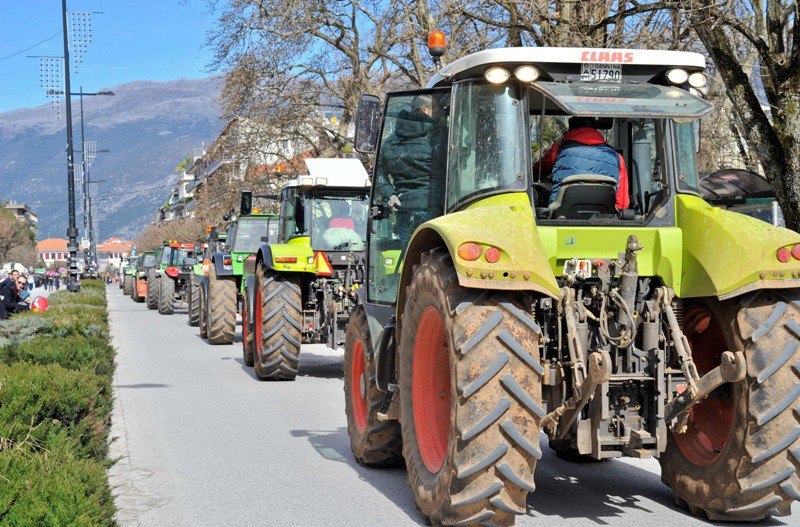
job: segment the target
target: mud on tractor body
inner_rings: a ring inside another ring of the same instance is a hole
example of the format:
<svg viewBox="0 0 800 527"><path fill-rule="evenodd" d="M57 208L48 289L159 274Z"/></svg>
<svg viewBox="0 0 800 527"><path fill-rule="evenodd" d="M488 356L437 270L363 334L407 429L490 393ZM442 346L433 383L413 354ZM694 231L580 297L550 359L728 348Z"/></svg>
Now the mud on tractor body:
<svg viewBox="0 0 800 527"><path fill-rule="evenodd" d="M245 260L254 255L262 244L277 241L278 227L278 214L264 213L259 209L253 207L253 198L270 201L277 200L277 196L269 195L253 195L252 191L243 189L239 215L226 215L222 218L227 222L225 236L216 235L214 241L208 240L212 247L204 262L203 275L199 277L199 293L202 299L200 328L202 337L208 339L209 344L231 344L234 340L237 315L240 305L243 313L246 308L246 300L243 293L246 279L249 274L245 270ZM243 344L246 364L249 346L247 321L243 318ZM248 365L252 365L251 359Z"/></svg>
<svg viewBox="0 0 800 527"><path fill-rule="evenodd" d="M259 380L290 380L296 378L301 343L321 343L335 349L344 345L347 320L355 302L355 291L364 280L366 227L369 178L360 161L353 159L306 159L309 176L300 176L282 188L280 198L280 227L278 243L264 243L255 255L245 261L245 273L250 274L245 281L243 321L246 348L245 362L254 366Z"/></svg>
<svg viewBox="0 0 800 527"><path fill-rule="evenodd" d="M365 465L405 464L417 507L432 525L509 525L527 510L526 497L533 490L540 429L548 434L550 448L565 458L657 457L677 501L713 519L750 520L789 513L792 500L800 498L798 401L800 384L800 235L748 217L711 207L698 196L695 132L698 119L713 108L688 90L703 83L704 57L694 53L636 50L512 48L477 52L444 67L422 91L390 93L382 107L377 97L363 96L357 113L356 148L375 154L367 253L367 281L349 321L345 351L345 393L349 435L356 460ZM531 166L567 129L567 117L591 117L603 140L627 165L628 193L620 203L621 175L574 173L560 181L558 190ZM413 148L403 152L401 130L423 130ZM416 167L396 161L415 157Z"/></svg>

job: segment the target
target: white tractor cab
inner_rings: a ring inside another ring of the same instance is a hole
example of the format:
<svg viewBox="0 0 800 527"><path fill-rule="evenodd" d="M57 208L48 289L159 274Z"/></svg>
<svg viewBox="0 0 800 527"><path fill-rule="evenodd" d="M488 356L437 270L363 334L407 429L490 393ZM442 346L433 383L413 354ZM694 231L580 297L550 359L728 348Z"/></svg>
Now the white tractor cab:
<svg viewBox="0 0 800 527"><path fill-rule="evenodd" d="M359 159L317 159L305 159L308 172L283 185L280 194L280 225L279 238L284 244L300 238L309 237L310 246L314 251L335 252L363 251L366 243L367 212L370 178ZM347 259L345 255L338 255L343 262Z"/></svg>
<svg viewBox="0 0 800 527"><path fill-rule="evenodd" d="M334 349L343 346L346 323L356 299L355 291L364 280L368 206L371 181L359 159L305 159L308 172L285 184L280 191L279 235L277 243L263 243L256 255L244 261L246 316L244 327L244 363L254 366L258 378L262 380L294 379L299 365L300 342L323 343Z"/></svg>

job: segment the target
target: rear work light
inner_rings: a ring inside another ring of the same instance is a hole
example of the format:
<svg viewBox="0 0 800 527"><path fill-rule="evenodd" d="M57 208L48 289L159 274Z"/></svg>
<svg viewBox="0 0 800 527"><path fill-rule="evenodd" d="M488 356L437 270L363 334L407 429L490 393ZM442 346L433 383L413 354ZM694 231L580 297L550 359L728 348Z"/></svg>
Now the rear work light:
<svg viewBox="0 0 800 527"><path fill-rule="evenodd" d="M275 257L275 262L278 263L296 263L297 261L297 257Z"/></svg>
<svg viewBox="0 0 800 527"><path fill-rule="evenodd" d="M784 263L788 263L792 256L792 251L785 247L781 247L777 252L777 258L779 262Z"/></svg>
<svg viewBox="0 0 800 527"><path fill-rule="evenodd" d="M180 273L179 269L176 267L168 267L165 271L165 273L169 276L174 278L178 276Z"/></svg>

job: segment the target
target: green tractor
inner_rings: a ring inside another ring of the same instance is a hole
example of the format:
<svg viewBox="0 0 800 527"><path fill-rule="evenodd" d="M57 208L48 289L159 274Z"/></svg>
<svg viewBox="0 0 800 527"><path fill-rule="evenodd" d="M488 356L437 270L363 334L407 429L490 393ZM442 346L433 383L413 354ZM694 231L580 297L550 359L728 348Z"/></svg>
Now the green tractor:
<svg viewBox="0 0 800 527"><path fill-rule="evenodd" d="M144 302L147 297L148 283L148 276L149 270L155 266L156 262L156 256L155 251L146 251L136 258L132 267L134 281L131 293L131 297L133 301L139 303Z"/></svg>
<svg viewBox="0 0 800 527"><path fill-rule="evenodd" d="M254 366L259 380L293 380L298 372L301 343L323 343L332 348L343 347L347 320L357 298L355 292L364 279L367 208L370 180L360 161L356 159L305 159L310 175L299 177L283 186L280 197L280 242L262 245L255 256L245 260L245 273L249 275L245 282L245 308L243 312L243 343L245 364Z"/></svg>
<svg viewBox="0 0 800 527"><path fill-rule="evenodd" d="M224 245L227 235L226 231L220 232L217 231L216 227L209 226L207 230L208 234L202 249L202 254L198 253L199 260L192 268L192 273L188 296L188 307L189 325L193 327L200 327L200 336L207 339L207 328L204 308L204 304L201 292L202 280L204 276L207 276L211 263L211 259L214 253L220 251Z"/></svg>
<svg viewBox="0 0 800 527"><path fill-rule="evenodd" d="M222 218L227 222L227 234L223 243L219 244L218 250L211 255L207 273L200 278L201 318L201 334L211 344L231 344L234 340L240 294L243 290L246 273L244 269L244 261L258 250L261 244L276 239L278 228L278 219L276 214L264 214L253 208L253 198L276 199L278 196L262 195L253 195L252 191L244 189L241 196L240 215L226 215Z"/></svg>
<svg viewBox="0 0 800 527"><path fill-rule="evenodd" d="M486 50L466 56L441 69L422 91L389 93L382 106L377 96L362 95L356 117L356 149L375 154L367 255L367 279L347 327L344 372L348 432L356 460L363 465L405 464L417 508L431 525L512 525L516 514L525 514L540 451L540 430L547 434L550 448L565 459L659 458L663 481L672 488L677 502L714 520L756 520L790 513L792 501L800 498L800 365L800 235L746 216L712 207L700 197L696 166L698 121L713 108L691 92L705 83L703 55L688 52L531 47ZM538 161L575 117L589 118L601 140L591 144L565 139L556 150L552 180ZM444 51L440 32L430 47L435 58ZM602 146L602 159L592 150L569 151L580 146ZM398 153L410 138L416 141L404 157Z"/></svg>
<svg viewBox="0 0 800 527"><path fill-rule="evenodd" d="M123 290L123 295L127 296L131 296L135 280L134 264L137 257L135 256L131 256L126 260L121 262L121 274L122 278L120 286Z"/></svg>
<svg viewBox="0 0 800 527"><path fill-rule="evenodd" d="M158 312L163 315L173 315L176 303L181 306L188 299L193 271L193 266L197 264L196 253L196 245L192 243L184 243L172 240L169 244L169 258L158 278Z"/></svg>

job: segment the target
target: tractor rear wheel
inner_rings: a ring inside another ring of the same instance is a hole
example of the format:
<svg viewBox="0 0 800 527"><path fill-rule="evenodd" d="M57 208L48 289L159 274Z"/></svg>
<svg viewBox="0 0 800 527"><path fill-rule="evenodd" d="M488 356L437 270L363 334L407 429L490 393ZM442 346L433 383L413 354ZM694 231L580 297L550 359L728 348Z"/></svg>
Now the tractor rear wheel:
<svg viewBox="0 0 800 527"><path fill-rule="evenodd" d="M160 278L158 312L163 315L170 315L174 314L175 286L175 280L163 273Z"/></svg>
<svg viewBox="0 0 800 527"><path fill-rule="evenodd" d="M359 306L350 314L345 338L344 377L345 407L351 448L356 459L363 466L387 466L403 464L402 452L401 431L397 420L379 421L377 415L385 396L377 387L374 354L371 344L367 316L364 308Z"/></svg>
<svg viewBox="0 0 800 527"><path fill-rule="evenodd" d="M190 282L188 294L188 305L189 325L193 327L199 326L200 322L200 316L201 312L200 307L200 286L194 278L190 278Z"/></svg>
<svg viewBox="0 0 800 527"><path fill-rule="evenodd" d="M123 294L127 296L130 296L132 292L132 278L134 278L130 275L123 275Z"/></svg>
<svg viewBox="0 0 800 527"><path fill-rule="evenodd" d="M147 277L147 305L148 309L157 309L159 300L159 279L154 270L149 270Z"/></svg>
<svg viewBox="0 0 800 527"><path fill-rule="evenodd" d="M236 321L237 301L236 283L233 279L221 278L217 276L215 267L212 265L209 270L208 279L208 340L210 344L230 344L234 341Z"/></svg>
<svg viewBox="0 0 800 527"><path fill-rule="evenodd" d="M246 290L242 297L241 317L242 319L242 334L243 360L246 366L253 367L254 363L254 338L252 328L248 322L248 311L247 292Z"/></svg>
<svg viewBox="0 0 800 527"><path fill-rule="evenodd" d="M674 490L676 503L687 505L693 514L704 514L712 520L737 521L757 521L773 515L789 515L793 500L800 500L800 404L800 290L778 291L757 291L725 302L710 299L688 306L684 313L684 332L691 345L693 358L701 375L719 365L721 352L743 350L747 363L747 375L743 381L724 385L690 410L687 429L683 434L670 433L667 448L660 458L663 481Z"/></svg>
<svg viewBox="0 0 800 527"><path fill-rule="evenodd" d="M291 276L267 270L262 263L257 270L255 283L256 291L254 324L255 328L255 350L254 365L257 377L261 380L294 380L298 371L301 340L302 320L302 302L301 287L297 280Z"/></svg>
<svg viewBox="0 0 800 527"><path fill-rule="evenodd" d="M497 292L466 289L459 286L450 255L443 247L423 254L420 266L415 266L401 320L399 375L403 452L416 505L431 525L512 525L515 515L526 513L526 496L534 490L534 470L541 453L539 447L540 421L544 414L541 405L541 382L544 371L538 359L540 328L525 310L533 301L529 294L504 295Z"/></svg>
<svg viewBox="0 0 800 527"><path fill-rule="evenodd" d="M207 339L208 335L208 317L206 297L206 289L201 283L199 294L200 313L199 328L199 333L201 338Z"/></svg>

